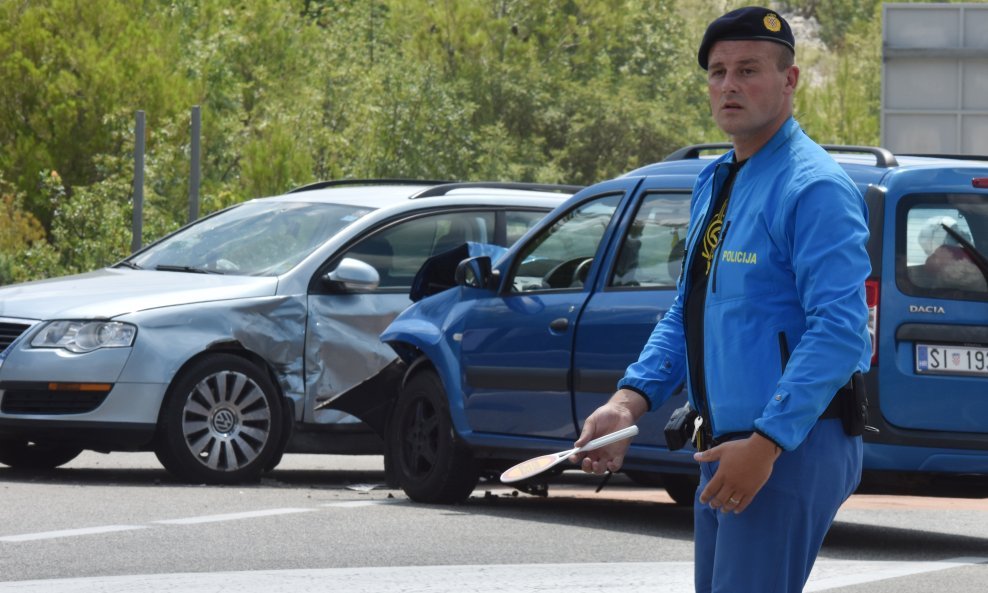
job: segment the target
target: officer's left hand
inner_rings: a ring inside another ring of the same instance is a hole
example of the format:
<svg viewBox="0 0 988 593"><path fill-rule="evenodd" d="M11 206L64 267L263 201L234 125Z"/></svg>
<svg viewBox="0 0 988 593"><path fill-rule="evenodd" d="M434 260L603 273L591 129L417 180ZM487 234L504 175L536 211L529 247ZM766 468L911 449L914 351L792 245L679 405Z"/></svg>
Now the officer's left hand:
<svg viewBox="0 0 988 593"><path fill-rule="evenodd" d="M720 465L712 478L700 496L700 502L725 512L739 513L745 510L770 477L775 460L781 452L774 443L756 433L747 438L728 442L701 453L696 453L693 458L704 463L719 461Z"/></svg>

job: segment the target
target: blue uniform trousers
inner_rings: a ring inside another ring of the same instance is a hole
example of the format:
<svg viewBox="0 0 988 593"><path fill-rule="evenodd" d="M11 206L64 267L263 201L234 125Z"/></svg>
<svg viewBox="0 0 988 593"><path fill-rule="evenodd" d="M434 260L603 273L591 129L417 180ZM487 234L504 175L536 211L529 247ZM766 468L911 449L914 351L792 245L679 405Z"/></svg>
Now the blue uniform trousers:
<svg viewBox="0 0 988 593"><path fill-rule="evenodd" d="M701 477L694 508L695 534L695 589L697 593L798 593L802 591L825 536L840 506L859 485L862 465L862 437L847 437L839 419L825 419L818 422L800 446L792 451L783 451L775 463L770 478L742 514L724 513L699 502L699 495L716 471L718 463L701 463Z"/></svg>

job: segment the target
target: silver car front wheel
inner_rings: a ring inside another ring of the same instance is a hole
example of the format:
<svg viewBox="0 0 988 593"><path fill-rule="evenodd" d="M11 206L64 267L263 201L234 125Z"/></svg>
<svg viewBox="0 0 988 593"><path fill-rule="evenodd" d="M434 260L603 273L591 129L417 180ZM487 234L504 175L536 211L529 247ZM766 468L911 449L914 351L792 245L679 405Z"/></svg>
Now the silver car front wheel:
<svg viewBox="0 0 988 593"><path fill-rule="evenodd" d="M277 391L267 374L245 359L227 354L216 354L200 359L183 372L173 385L163 411L155 450L159 459L168 470L183 480L208 483L233 483L257 479L270 460L278 453L282 423Z"/></svg>

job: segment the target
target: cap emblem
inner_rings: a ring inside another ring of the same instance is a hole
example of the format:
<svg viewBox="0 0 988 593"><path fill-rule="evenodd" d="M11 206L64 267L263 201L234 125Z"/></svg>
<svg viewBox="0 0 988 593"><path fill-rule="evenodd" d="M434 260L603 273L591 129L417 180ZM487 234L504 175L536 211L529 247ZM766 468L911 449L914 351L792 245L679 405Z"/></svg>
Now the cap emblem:
<svg viewBox="0 0 988 593"><path fill-rule="evenodd" d="M779 18L776 14L772 13L768 13L763 19L763 23L766 29L772 32L779 32L781 29L781 23Z"/></svg>

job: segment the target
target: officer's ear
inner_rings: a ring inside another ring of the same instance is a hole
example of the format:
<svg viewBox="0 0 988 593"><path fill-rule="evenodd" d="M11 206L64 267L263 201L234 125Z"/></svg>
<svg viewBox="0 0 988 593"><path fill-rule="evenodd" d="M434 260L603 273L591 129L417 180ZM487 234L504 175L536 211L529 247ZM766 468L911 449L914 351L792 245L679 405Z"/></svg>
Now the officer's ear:
<svg viewBox="0 0 988 593"><path fill-rule="evenodd" d="M792 65L787 68L786 77L786 83L784 88L784 92L789 95L793 95L795 92L798 84L799 76L799 67L795 65Z"/></svg>

